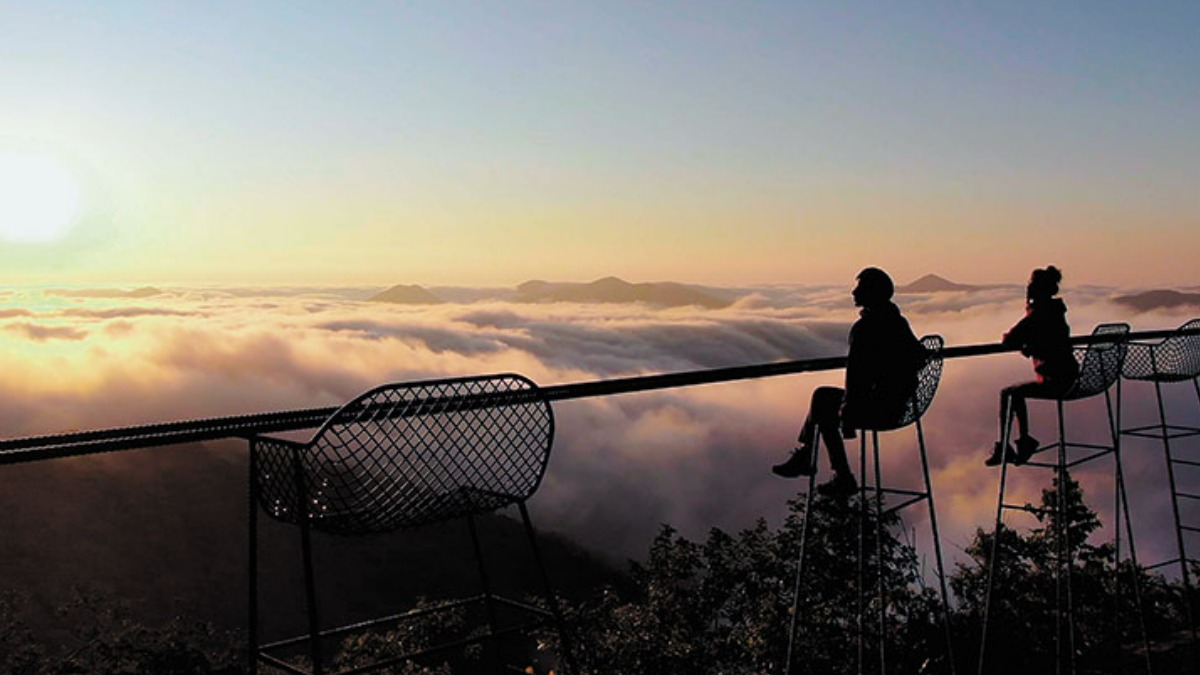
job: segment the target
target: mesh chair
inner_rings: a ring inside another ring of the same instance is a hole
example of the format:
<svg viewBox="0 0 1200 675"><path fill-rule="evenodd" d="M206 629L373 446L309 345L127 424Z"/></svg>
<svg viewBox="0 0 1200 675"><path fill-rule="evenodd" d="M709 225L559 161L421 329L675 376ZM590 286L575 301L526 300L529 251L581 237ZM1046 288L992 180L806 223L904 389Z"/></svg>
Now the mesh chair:
<svg viewBox="0 0 1200 675"><path fill-rule="evenodd" d="M859 547L857 565L858 587L858 617L863 617L865 602L865 538L862 531L868 514L867 491L873 492L876 509L876 557L882 558L882 525L884 518L905 508L923 501L927 504L937 569L946 639L946 662L951 673L955 669L949 619L948 597L932 487L921 419L933 402L943 370L944 360L943 354L944 341L941 336L931 335L920 339L927 355L925 362L917 374L916 388L897 416L874 420L860 431L860 474L863 484L860 491ZM915 425L924 482L921 489L910 489L883 485L879 444L879 433L903 428ZM802 525L785 673L790 674L795 662L794 646L798 620L801 583L804 572L806 543L815 477L815 470L809 476L804 521ZM886 587L881 569L877 581L878 632L877 641L879 672L886 673ZM874 487L866 485L868 432L873 455ZM865 641L860 634L858 660L860 673L865 667ZM885 506L886 496L899 497L897 502ZM819 443L820 433L815 433L813 443Z"/></svg>
<svg viewBox="0 0 1200 675"><path fill-rule="evenodd" d="M321 629L311 548L312 532L354 536L391 532L466 517L483 584L483 595L442 604L440 610L481 602L487 608L487 634L422 651L429 652L487 640L516 629L499 627L497 613L503 605L530 615L537 623L554 622L562 637L562 621L550 588L525 504L540 484L548 462L554 434L553 410L534 382L518 375L507 374L384 385L362 394L335 412L306 443L256 435L250 441L249 633L252 672L260 661L293 673L305 672L276 655L307 643L314 674L324 673L322 640L378 624L401 621L411 614L398 614L342 628ZM276 520L298 526L302 547L308 626L308 635L263 645L258 644L257 508ZM482 559L474 517L510 505L518 505L550 607L543 609L493 594ZM368 670L388 667L415 655L407 655L376 664Z"/></svg>
<svg viewBox="0 0 1200 675"><path fill-rule="evenodd" d="M1163 384L1190 382L1200 404L1200 319L1194 319L1179 327L1177 334L1155 342L1130 342L1122 373L1125 380L1154 383L1159 423L1125 428L1120 433L1130 436L1161 440L1171 495L1176 537L1177 557L1148 566L1148 571L1178 563L1184 590L1183 605L1194 645L1200 641L1193 603L1193 583L1190 567L1200 561L1188 553L1189 538L1200 532L1200 524L1194 511L1186 513L1185 505L1200 503L1200 495L1180 489L1177 471L1195 480L1200 463L1195 457L1176 456L1182 450L1195 450L1194 444L1189 448L1172 447L1173 440L1200 435L1200 427L1168 423L1164 403ZM1118 409L1122 401L1122 388L1118 385Z"/></svg>
<svg viewBox="0 0 1200 675"><path fill-rule="evenodd" d="M1054 401L1056 409L1058 435L1056 441L1039 447L1034 456L1052 449L1058 450L1052 461L1030 461L1025 465L1055 470L1059 486L1065 486L1069 470L1111 453L1114 457L1116 548L1115 561L1121 558L1121 518L1124 509L1130 559L1136 567L1137 561L1124 484L1117 423L1109 389L1120 379L1127 352L1126 336L1131 328L1123 322L1097 325L1087 346L1076 346L1073 351L1080 373L1070 387L1058 395L1045 394L1029 395L1030 399ZM1061 546L1056 552L1056 610L1058 614L1056 625L1056 662L1060 667L1066 661L1073 669L1075 649L1073 606L1070 571L1073 553L1066 545L1065 532L1061 528L1055 537ZM1104 394L1110 441L1109 445L1067 441L1064 414L1064 403L1093 397ZM984 604L978 673L985 673L989 619L996 567L998 563L998 541L1005 510L1038 513L1042 511L1027 504L1009 504L1004 501L1009 463L1007 453L1003 453L993 545L990 557L987 588ZM1001 447L1008 448L1011 410L1005 410ZM1061 511L1055 519L1058 528L1067 527ZM1140 591L1135 577L1134 590L1140 608ZM1082 456L1071 457L1071 450L1083 450ZM1142 622L1142 637L1145 642L1145 626Z"/></svg>

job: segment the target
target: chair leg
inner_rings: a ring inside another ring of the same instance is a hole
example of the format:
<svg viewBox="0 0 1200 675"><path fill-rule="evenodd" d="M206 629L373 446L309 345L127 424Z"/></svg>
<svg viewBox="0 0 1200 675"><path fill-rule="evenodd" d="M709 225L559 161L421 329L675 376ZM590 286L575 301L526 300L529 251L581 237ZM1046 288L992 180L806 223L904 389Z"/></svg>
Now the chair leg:
<svg viewBox="0 0 1200 675"><path fill-rule="evenodd" d="M934 544L935 559L941 599L942 617L946 638L946 653L951 675L956 674L956 667L953 649L953 638L951 628L949 602L935 506L934 495L930 475L922 424L920 418L916 422L916 429L924 479L925 491L927 496L932 539Z"/></svg>
<svg viewBox="0 0 1200 675"><path fill-rule="evenodd" d="M1061 673L1064 656L1068 666L1068 672L1074 673L1075 635L1074 629L1072 575L1073 548L1069 539L1070 531L1066 524L1065 494L1068 479L1067 462L1067 446L1063 405L1059 399L1056 403L1059 435L1056 473L1058 477L1058 493L1055 505L1057 545L1056 580L1056 671ZM1063 604L1064 594L1066 609L1063 613Z"/></svg>
<svg viewBox="0 0 1200 675"><path fill-rule="evenodd" d="M484 644L486 656L494 672L499 672L500 664L497 651L498 647L494 638L498 628L496 612L495 596L484 560L474 515L468 514L466 518L483 590L483 596L489 633Z"/></svg>
<svg viewBox="0 0 1200 675"><path fill-rule="evenodd" d="M884 503L882 482L878 432L871 431L874 466L875 516L875 537L876 559L877 589L877 646L879 663L878 672L883 675L887 672L886 663L886 593L885 566L883 558L883 523Z"/></svg>
<svg viewBox="0 0 1200 675"><path fill-rule="evenodd" d="M299 450L294 450L292 456L293 475L297 492L299 508L298 512L303 568L305 580L306 605L310 647L310 656L313 662L313 675L322 675L324 671L320 640L318 608L316 592L315 574L312 555L312 543L311 528L307 506L308 500L305 478Z"/></svg>
<svg viewBox="0 0 1200 675"><path fill-rule="evenodd" d="M985 675L989 619L992 606L991 602L994 590L1000 544L1005 492L1008 466L1008 454L1006 450L1010 439L1011 399L1006 399L1000 440L1002 451L1001 471L992 546L989 556L988 579L984 598L978 666L977 671L978 675Z"/></svg>
<svg viewBox="0 0 1200 675"><path fill-rule="evenodd" d="M257 675L258 669L258 594L257 581L258 571L257 548L257 512L258 508L257 469L257 453L251 440L248 464L248 515L247 582L248 586L247 619L247 644L248 672L252 675Z"/></svg>
<svg viewBox="0 0 1200 675"><path fill-rule="evenodd" d="M857 609L856 618L857 640L857 675L863 675L865 666L866 641L864 615L865 575L865 526L867 514L867 506L866 493L867 486L866 473L867 463L866 456L867 446L865 430L860 430L860 474L861 485L859 495L858 541L857 570Z"/></svg>
<svg viewBox="0 0 1200 675"><path fill-rule="evenodd" d="M790 619L788 643L785 660L784 675L791 675L795 656L794 652L800 605L801 586L805 568L806 557L806 548L815 483L815 471L809 475L805 503L803 519L801 529L792 603L792 610ZM814 452L819 453L820 436L818 429L815 433L814 446Z"/></svg>
<svg viewBox="0 0 1200 675"><path fill-rule="evenodd" d="M539 574L546 600L554 619L562 647L562 659L567 668L567 672L578 672L573 661L573 654L571 642L559 604L553 590L537 539L528 512L526 504L522 501L518 503L525 531Z"/></svg>
<svg viewBox="0 0 1200 675"><path fill-rule="evenodd" d="M1160 434L1163 444L1164 456L1171 496L1176 538L1176 544L1184 592L1184 602L1185 616L1192 634L1193 645L1197 645L1197 630L1192 602L1192 581L1188 561L1187 551L1179 504L1175 464L1170 444L1170 431L1166 423L1164 399L1160 382L1155 381L1156 399L1160 423ZM1200 403L1200 387L1194 379L1193 384L1197 386L1198 403Z"/></svg>
<svg viewBox="0 0 1200 675"><path fill-rule="evenodd" d="M324 669L320 639L319 622L314 566L312 556L311 528L303 514L300 527L305 582L307 617L310 639L310 653L313 663L313 675L322 675Z"/></svg>
<svg viewBox="0 0 1200 675"><path fill-rule="evenodd" d="M1178 526L1180 522L1177 514L1177 525L1176 529L1181 543L1180 547L1181 565L1183 569L1183 574L1186 614L1192 639L1194 660L1200 664L1200 630L1198 630L1195 614L1196 610L1193 606L1193 581L1188 570L1188 564L1186 551L1182 545L1182 535ZM1198 406L1200 406L1200 377L1191 379L1197 399ZM1174 499L1174 485L1172 485L1173 495Z"/></svg>

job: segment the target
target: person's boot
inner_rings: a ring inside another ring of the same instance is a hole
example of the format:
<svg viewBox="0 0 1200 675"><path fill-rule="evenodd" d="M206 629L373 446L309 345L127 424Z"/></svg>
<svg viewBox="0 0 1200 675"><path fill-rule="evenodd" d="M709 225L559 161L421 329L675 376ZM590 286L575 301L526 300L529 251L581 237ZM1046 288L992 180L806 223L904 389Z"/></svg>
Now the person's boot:
<svg viewBox="0 0 1200 675"><path fill-rule="evenodd" d="M856 481L853 475L839 473L831 480L817 487L818 492L822 495L829 497L840 499L848 498L857 492L858 488Z"/></svg>
<svg viewBox="0 0 1200 675"><path fill-rule="evenodd" d="M814 449L811 444L802 444L793 450L788 460L772 467L772 472L779 476L786 478L794 478L802 476L810 476L815 473L816 461Z"/></svg>
<svg viewBox="0 0 1200 675"><path fill-rule="evenodd" d="M985 465L991 467L1000 466L1007 458L1007 462L1011 464L1017 464L1018 454L1013 450L1012 446L1003 447L999 441L995 443L993 452L991 456L985 460Z"/></svg>
<svg viewBox="0 0 1200 675"><path fill-rule="evenodd" d="M1023 465L1036 453L1040 447L1039 441L1031 436L1023 436L1017 440L1016 445L1017 447L1016 456L1012 463L1018 465Z"/></svg>

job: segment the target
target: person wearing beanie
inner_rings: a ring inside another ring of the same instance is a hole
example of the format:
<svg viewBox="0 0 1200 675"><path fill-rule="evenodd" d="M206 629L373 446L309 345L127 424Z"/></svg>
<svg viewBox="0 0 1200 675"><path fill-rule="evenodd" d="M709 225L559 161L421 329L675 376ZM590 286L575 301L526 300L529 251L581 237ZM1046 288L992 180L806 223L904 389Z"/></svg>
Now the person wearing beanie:
<svg viewBox="0 0 1200 675"><path fill-rule="evenodd" d="M834 478L817 489L826 496L847 497L857 491L857 484L848 462L843 439L855 438L855 429L885 425L899 418L917 386L917 373L926 361L926 351L893 301L894 285L888 274L879 268L867 267L857 275L857 283L852 292L854 304L861 308L860 317L850 329L844 388L823 385L813 392L808 413L798 439L799 444L788 460L771 468L775 474L788 479L816 472L814 444L818 432L827 450Z"/></svg>

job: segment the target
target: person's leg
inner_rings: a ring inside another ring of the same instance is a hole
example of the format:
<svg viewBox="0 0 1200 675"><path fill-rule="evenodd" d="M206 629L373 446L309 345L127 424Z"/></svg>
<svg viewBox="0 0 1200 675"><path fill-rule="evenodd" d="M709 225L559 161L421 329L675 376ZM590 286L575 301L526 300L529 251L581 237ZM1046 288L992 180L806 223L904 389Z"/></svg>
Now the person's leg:
<svg viewBox="0 0 1200 675"><path fill-rule="evenodd" d="M1038 440L1031 436L1026 400L1031 397L1051 399L1061 394L1065 388L1055 383L1043 381L1027 382L1013 387L1013 411L1017 421L1018 435L1016 441L1017 455L1016 464L1023 464L1031 458L1038 450L1040 446Z"/></svg>
<svg viewBox="0 0 1200 675"><path fill-rule="evenodd" d="M1000 391L999 434L991 455L984 463L989 466L998 466L1004 461L1006 453L1010 462L1017 462L1020 454L1013 451L1011 443L1011 432L1012 420L1016 418L1021 437L1026 437L1028 433L1028 418L1025 400L1028 386L1035 383L1025 383L1006 387ZM1002 440L1009 434L1010 444L1005 445Z"/></svg>
<svg viewBox="0 0 1200 675"><path fill-rule="evenodd" d="M827 496L841 499L853 495L858 487L848 460L842 434L841 415L841 408L844 397L844 390L836 387L821 387L813 394L813 416L827 450L831 466L836 475L829 481L817 487L818 491Z"/></svg>
<svg viewBox="0 0 1200 675"><path fill-rule="evenodd" d="M826 430L828 426L837 427L837 413L841 399L840 389L829 387L819 387L813 394L810 400L809 410L797 439L799 445L791 454L788 460L771 468L774 474L787 478L792 478L813 474L816 462L812 451L818 427L822 438L828 445L830 437ZM837 392L835 397L830 391ZM836 398L836 403L831 403Z"/></svg>
<svg viewBox="0 0 1200 675"><path fill-rule="evenodd" d="M1028 436L1029 427L1026 398L1031 393L1030 388L1037 387L1038 383L1034 382L1028 382L1007 387L1002 390L1000 396L1000 439L1004 438L1006 429L1011 431L1012 419L1016 419L1018 431L1020 437Z"/></svg>
<svg viewBox="0 0 1200 675"><path fill-rule="evenodd" d="M821 438L825 445L829 456L831 467L838 476L853 476L849 465L841 432L840 410L844 395L844 390L838 387L826 386L818 388L813 394L811 414L821 434Z"/></svg>
<svg viewBox="0 0 1200 675"><path fill-rule="evenodd" d="M999 432L997 438L1001 440L1005 438L1005 433L1011 428L1012 412L1010 400L1012 387L1006 387L1000 391L999 402Z"/></svg>
<svg viewBox="0 0 1200 675"><path fill-rule="evenodd" d="M797 440L801 446L811 446L815 438L816 422L812 410L812 402L810 399L810 405L808 413L803 424Z"/></svg>
<svg viewBox="0 0 1200 675"><path fill-rule="evenodd" d="M1028 384L1037 384L1035 383L1029 383L1026 385L1020 385L1010 388L1010 396L1012 415L1016 420L1018 431L1018 438L1027 438L1029 435L1029 421L1026 400Z"/></svg>

